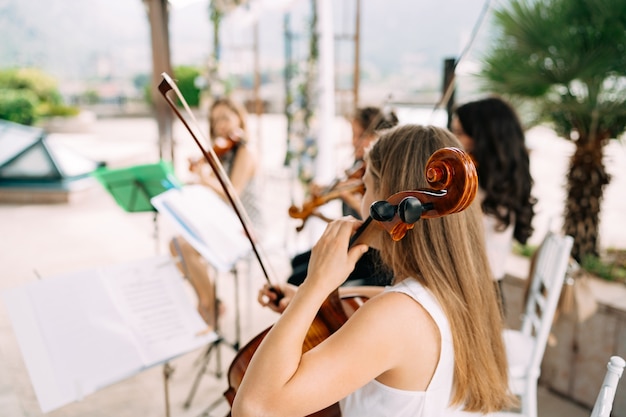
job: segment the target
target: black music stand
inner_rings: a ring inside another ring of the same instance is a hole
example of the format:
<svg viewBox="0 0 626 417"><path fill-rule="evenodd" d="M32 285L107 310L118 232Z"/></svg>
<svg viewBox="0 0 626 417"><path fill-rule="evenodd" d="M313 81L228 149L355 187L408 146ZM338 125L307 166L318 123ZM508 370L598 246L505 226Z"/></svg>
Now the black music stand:
<svg viewBox="0 0 626 417"><path fill-rule="evenodd" d="M140 165L123 168L112 169L104 167L95 171L93 175L104 187L115 200L119 206L128 212L153 212L154 230L157 252L158 254L158 231L157 212L150 200L154 197L169 189L181 187L180 183L175 176L172 164L164 160L157 163Z"/></svg>

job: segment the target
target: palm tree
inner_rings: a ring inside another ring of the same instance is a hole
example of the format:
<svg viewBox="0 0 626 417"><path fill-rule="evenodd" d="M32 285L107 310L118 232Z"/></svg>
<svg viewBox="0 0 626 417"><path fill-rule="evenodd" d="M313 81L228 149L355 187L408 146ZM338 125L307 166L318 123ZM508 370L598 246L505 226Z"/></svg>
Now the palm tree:
<svg viewBox="0 0 626 417"><path fill-rule="evenodd" d="M575 152L571 158L567 181L567 194L564 213L564 232L573 236L575 240L572 254L579 262L587 256L598 256L599 217L604 187L611 181L603 162L603 149L609 139L618 137L624 132L626 123L626 0L512 0L509 4L494 11L494 27L497 33L492 48L485 54L483 67L480 74L487 88L508 97L515 102L522 101L534 110L534 122L550 122L559 136L575 142Z"/></svg>

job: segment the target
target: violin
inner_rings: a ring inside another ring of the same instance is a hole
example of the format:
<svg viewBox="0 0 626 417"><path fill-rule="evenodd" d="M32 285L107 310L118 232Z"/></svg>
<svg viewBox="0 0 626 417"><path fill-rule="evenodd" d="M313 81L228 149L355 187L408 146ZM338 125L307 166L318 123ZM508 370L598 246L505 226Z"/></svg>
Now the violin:
<svg viewBox="0 0 626 417"><path fill-rule="evenodd" d="M295 228L298 232L303 229L307 220L311 216L315 216L327 222L332 220L315 209L337 198L341 198L344 193L355 193L364 194L364 186L361 180L365 172L365 162L362 160L358 160L350 168L345 171L345 177L336 179L320 193L314 194L299 207L295 205L291 205L288 210L289 217L296 219L301 219L302 223ZM343 186L339 186L340 183L349 180L356 180Z"/></svg>
<svg viewBox="0 0 626 417"><path fill-rule="evenodd" d="M339 198L346 192L364 194L364 185L362 181L358 180L353 183L344 185L346 186L337 187L330 191L322 194L312 196L312 198L308 200L299 209L296 205L291 205L288 210L289 216L295 219L301 219L302 223L296 227L296 231L301 231L304 227L306 220L311 216L315 216L320 218L325 221L329 222L333 220L315 210L319 207L332 200Z"/></svg>
<svg viewBox="0 0 626 417"><path fill-rule="evenodd" d="M425 174L428 183L431 188L405 191L394 194L387 199L373 203L370 209L370 215L354 234L350 241L350 246L371 241L372 237L383 229L396 241L402 239L420 218L434 218L461 211L468 207L476 195L478 187L478 179L475 166L468 154L458 148L443 148L434 153L427 162ZM278 295L277 303L282 296L276 286L272 284L267 267L250 225L250 221L234 188L213 150L204 148L195 133L188 121L191 120L197 123L186 101L175 83L167 73L162 73L163 79L159 85L159 90L172 109L187 129L214 171L235 211L251 244L265 278ZM343 325L366 297L351 296L341 300L337 288L324 301L307 333L302 350L306 351L319 344ZM224 395L231 406L247 368L254 353L269 330L268 328L255 337L238 351L228 370L228 388ZM341 417L339 406L335 403L327 408L310 415L317 417ZM181 103L188 114L187 119L180 113L177 103ZM168 96L169 91L174 91L177 98L176 102Z"/></svg>
<svg viewBox="0 0 626 417"><path fill-rule="evenodd" d="M360 179L364 176L366 167L364 159L359 159L349 168L344 172L345 176L345 179Z"/></svg>
<svg viewBox="0 0 626 417"><path fill-rule="evenodd" d="M244 132L239 129L239 130L231 132L225 137L220 136L215 138L213 142L213 150L217 156L221 158L225 154L240 144L245 143Z"/></svg>
<svg viewBox="0 0 626 417"><path fill-rule="evenodd" d="M215 154L218 158L222 158L226 154L240 144L245 143L242 131L230 132L226 137L219 136L214 139L212 149ZM189 170L192 171L195 169L198 164L205 161L204 157L200 157L189 161Z"/></svg>

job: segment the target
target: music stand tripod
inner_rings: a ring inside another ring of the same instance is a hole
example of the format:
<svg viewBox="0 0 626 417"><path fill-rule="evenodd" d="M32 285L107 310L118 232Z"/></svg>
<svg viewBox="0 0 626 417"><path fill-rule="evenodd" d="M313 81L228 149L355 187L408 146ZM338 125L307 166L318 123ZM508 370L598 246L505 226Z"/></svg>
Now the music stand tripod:
<svg viewBox="0 0 626 417"><path fill-rule="evenodd" d="M207 373L207 369L213 352L215 356L216 361L214 374L219 380L222 376L222 364L221 345L225 344L236 352L239 351L241 330L240 317L239 284L238 270L235 263L231 268L229 273L233 274L234 282L235 324L235 339L232 343L227 341L222 335L219 317L219 304L217 278L219 274L217 270L213 268L213 274L216 278L211 281L213 296L213 311L214 323L213 330L218 336L216 340L209 344L201 355L195 362L200 364L184 406L185 410L189 408L197 390L202 376ZM185 259L184 253L177 239L174 237L173 242L174 249L178 257L181 267L184 276L191 281L191 274L193 273ZM205 415L226 398L222 397L214 401L201 415Z"/></svg>

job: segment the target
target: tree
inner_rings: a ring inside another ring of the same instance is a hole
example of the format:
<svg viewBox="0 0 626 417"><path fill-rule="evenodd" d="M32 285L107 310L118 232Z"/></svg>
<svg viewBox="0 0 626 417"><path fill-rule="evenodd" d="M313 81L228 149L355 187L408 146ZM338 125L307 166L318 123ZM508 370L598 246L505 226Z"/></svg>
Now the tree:
<svg viewBox="0 0 626 417"><path fill-rule="evenodd" d="M508 6L503 6L494 11L494 26L496 33L493 47L487 51L480 74L487 88L508 97L513 101L529 105L535 115L534 122L549 122L560 136L575 143L575 152L571 158L567 180L567 194L564 213L564 232L573 236L575 241L572 254L579 262L589 255L598 256L599 217L604 189L611 179L603 164L603 150L609 139L618 137L624 132L626 123L626 0L512 0Z"/></svg>

